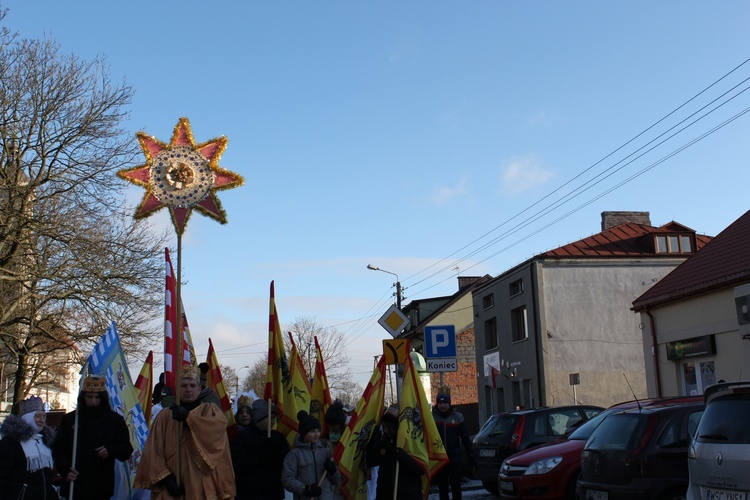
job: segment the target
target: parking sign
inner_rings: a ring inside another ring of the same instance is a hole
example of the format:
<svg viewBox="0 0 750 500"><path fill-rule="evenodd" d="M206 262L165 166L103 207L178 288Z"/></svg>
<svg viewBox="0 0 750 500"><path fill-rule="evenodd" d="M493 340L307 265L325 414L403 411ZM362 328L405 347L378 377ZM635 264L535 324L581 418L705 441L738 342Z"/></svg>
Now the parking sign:
<svg viewBox="0 0 750 500"><path fill-rule="evenodd" d="M443 326L426 326L424 331L425 341L425 350L424 354L425 358L456 358L456 353L455 330L455 325L445 325Z"/></svg>

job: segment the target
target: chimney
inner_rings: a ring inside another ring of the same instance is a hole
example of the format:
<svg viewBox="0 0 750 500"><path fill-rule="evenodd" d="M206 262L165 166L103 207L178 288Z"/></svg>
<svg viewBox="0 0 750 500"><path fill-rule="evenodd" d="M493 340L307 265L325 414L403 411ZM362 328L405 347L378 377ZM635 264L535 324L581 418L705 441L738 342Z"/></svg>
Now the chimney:
<svg viewBox="0 0 750 500"><path fill-rule="evenodd" d="M651 225L650 216L650 212L618 211L607 211L601 213L602 220L601 225L602 232L604 231L618 225L626 223L633 223L645 225Z"/></svg>
<svg viewBox="0 0 750 500"><path fill-rule="evenodd" d="M458 289L460 290L469 285L482 278L479 276L458 276Z"/></svg>

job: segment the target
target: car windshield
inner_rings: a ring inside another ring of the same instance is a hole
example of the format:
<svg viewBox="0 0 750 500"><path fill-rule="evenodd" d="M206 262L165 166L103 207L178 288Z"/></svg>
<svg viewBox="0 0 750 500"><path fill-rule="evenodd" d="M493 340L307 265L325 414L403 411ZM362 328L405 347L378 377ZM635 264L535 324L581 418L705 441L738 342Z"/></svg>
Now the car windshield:
<svg viewBox="0 0 750 500"><path fill-rule="evenodd" d="M497 415L490 417L490 418L477 435L475 439L485 438L490 438L495 439L499 437L501 440L510 441L512 435L520 416L516 415L506 415L502 416Z"/></svg>
<svg viewBox="0 0 750 500"><path fill-rule="evenodd" d="M570 440L588 440L592 433L597 428L604 418L612 413L622 409L616 408L611 408L603 411L581 425L566 437Z"/></svg>
<svg viewBox="0 0 750 500"><path fill-rule="evenodd" d="M629 451L633 450L645 431L647 416L637 413L625 414L616 414L607 416L594 431L586 444L585 450L604 451Z"/></svg>
<svg viewBox="0 0 750 500"><path fill-rule="evenodd" d="M750 419L750 394L738 394L713 400L707 406L700 421L696 434L696 441L701 442L706 442L736 444L750 444L750 427L748 423Z"/></svg>

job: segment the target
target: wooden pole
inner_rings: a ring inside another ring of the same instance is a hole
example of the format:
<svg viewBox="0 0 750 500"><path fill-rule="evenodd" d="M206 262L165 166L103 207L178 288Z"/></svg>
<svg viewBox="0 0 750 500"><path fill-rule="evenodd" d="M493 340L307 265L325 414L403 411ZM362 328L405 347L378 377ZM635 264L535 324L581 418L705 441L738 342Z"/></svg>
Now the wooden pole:
<svg viewBox="0 0 750 500"><path fill-rule="evenodd" d="M181 272L182 250L182 237L179 232L177 235L177 265L175 289L175 304L172 306L176 308L176 332L175 377L175 404L180 406L180 400L181 392L180 388L182 367L183 336L182 329L182 313L181 290ZM182 425L177 425L177 443L176 466L175 477L178 484L181 484L181 447Z"/></svg>

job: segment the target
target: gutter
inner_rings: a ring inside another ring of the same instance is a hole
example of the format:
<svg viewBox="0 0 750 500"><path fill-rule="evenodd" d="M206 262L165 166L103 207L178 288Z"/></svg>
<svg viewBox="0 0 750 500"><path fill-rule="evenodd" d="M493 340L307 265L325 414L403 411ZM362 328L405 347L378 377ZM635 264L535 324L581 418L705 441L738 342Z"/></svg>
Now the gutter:
<svg viewBox="0 0 750 500"><path fill-rule="evenodd" d="M649 319L651 334L654 371L656 382L657 397L662 398L662 392L659 362L658 347L656 337L655 324L655 320L649 308L646 307L645 311Z"/></svg>

